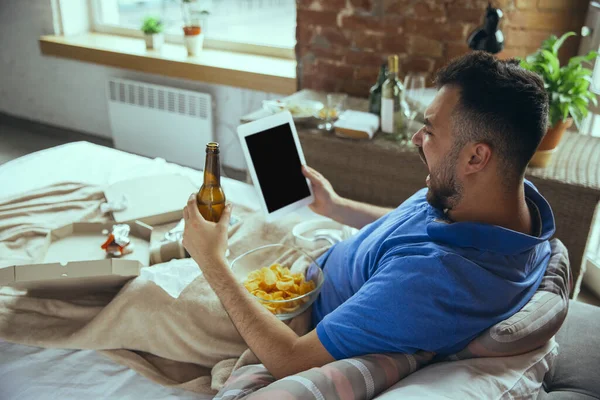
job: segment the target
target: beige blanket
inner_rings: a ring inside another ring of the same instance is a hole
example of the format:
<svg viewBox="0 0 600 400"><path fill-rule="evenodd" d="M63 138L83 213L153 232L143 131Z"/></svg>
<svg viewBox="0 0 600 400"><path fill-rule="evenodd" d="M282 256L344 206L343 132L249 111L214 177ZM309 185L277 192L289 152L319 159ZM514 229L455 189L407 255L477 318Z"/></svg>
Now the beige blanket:
<svg viewBox="0 0 600 400"><path fill-rule="evenodd" d="M133 369L158 383L204 393L216 393L236 367L258 361L247 347L204 278L200 276L186 287L177 298L172 297L154 282L140 277L129 282L117 293L91 293L84 297L40 298L9 288L0 288L0 338L15 343L51 348L92 349L99 350L112 359ZM33 262L37 256L36 251L48 230L76 221L106 221L99 213L99 205L104 200L101 189L72 183L56 185L15 198L0 201L0 257L4 266ZM242 218L242 223L230 230L230 258L263 244L286 241L291 228L298 220L292 217L276 224L266 224L260 217L234 205L233 214ZM305 314L291 322L292 328L299 334L304 334L308 328L309 315ZM175 269L193 260L179 260L170 264Z"/></svg>

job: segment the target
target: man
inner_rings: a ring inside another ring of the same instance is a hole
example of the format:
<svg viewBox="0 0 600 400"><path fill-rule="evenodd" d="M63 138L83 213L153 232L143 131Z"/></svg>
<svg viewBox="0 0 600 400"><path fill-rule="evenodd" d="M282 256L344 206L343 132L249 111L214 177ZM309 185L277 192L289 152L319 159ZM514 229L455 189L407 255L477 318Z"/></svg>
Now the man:
<svg viewBox="0 0 600 400"><path fill-rule="evenodd" d="M326 279L320 296L313 306L313 330L300 338L249 296L231 274L224 256L227 245L227 224L231 210L228 206L219 224L208 223L200 217L192 198L185 210L186 226L184 245L203 271L244 340L275 377L279 378L343 358L369 353L430 351L443 355L459 351L485 329L515 313L532 297L545 271L550 253L549 238L554 234L554 220L549 204L524 177L525 168L546 131L548 100L541 78L520 68L516 61L501 61L486 53L474 52L452 62L438 73L436 81L439 91L425 113L425 124L412 138L430 172L426 180L427 189L421 190L394 210L367 205L341 198L323 176L308 167L303 170L314 188L315 202L310 206L315 212L361 229L356 236L334 246L321 259Z"/></svg>

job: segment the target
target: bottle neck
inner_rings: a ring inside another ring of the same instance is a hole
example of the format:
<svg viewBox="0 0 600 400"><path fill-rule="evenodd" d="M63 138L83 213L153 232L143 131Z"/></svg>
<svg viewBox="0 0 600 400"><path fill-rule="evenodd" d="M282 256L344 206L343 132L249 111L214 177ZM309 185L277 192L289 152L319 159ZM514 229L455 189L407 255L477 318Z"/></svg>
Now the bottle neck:
<svg viewBox="0 0 600 400"><path fill-rule="evenodd" d="M384 68L380 70L377 80L378 83L381 84L387 79L387 70Z"/></svg>
<svg viewBox="0 0 600 400"><path fill-rule="evenodd" d="M397 72L395 71L388 71L387 76L388 79L393 80L397 80Z"/></svg>
<svg viewBox="0 0 600 400"><path fill-rule="evenodd" d="M220 185L220 170L219 153L207 152L204 173L204 186L213 186Z"/></svg>

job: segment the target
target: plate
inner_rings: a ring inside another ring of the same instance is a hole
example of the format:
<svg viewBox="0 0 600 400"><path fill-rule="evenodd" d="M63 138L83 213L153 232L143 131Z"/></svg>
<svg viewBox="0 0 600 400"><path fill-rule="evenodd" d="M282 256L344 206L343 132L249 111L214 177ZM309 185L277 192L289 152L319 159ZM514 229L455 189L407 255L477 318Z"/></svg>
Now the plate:
<svg viewBox="0 0 600 400"><path fill-rule="evenodd" d="M264 109L273 113L276 113L287 110L291 113L294 120L303 120L312 118L316 113L324 107L324 104L318 101L308 100L266 100L262 102Z"/></svg>

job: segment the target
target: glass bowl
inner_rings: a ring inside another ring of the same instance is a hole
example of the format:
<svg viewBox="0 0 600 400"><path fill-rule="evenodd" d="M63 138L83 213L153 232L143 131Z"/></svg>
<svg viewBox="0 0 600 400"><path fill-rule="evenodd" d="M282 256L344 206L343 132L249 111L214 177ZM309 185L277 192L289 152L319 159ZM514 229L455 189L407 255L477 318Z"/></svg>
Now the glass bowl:
<svg viewBox="0 0 600 400"><path fill-rule="evenodd" d="M306 281L313 281L316 287L309 292L297 297L280 300L267 300L251 294L255 299L272 312L279 320L289 320L299 315L309 308L317 298L321 290L324 279L324 275L320 266L311 256L302 250L294 247L280 244L270 244L253 249L239 256L232 261L231 266L232 271L238 280L243 283L251 272L276 264L289 268L291 273L303 272Z"/></svg>

